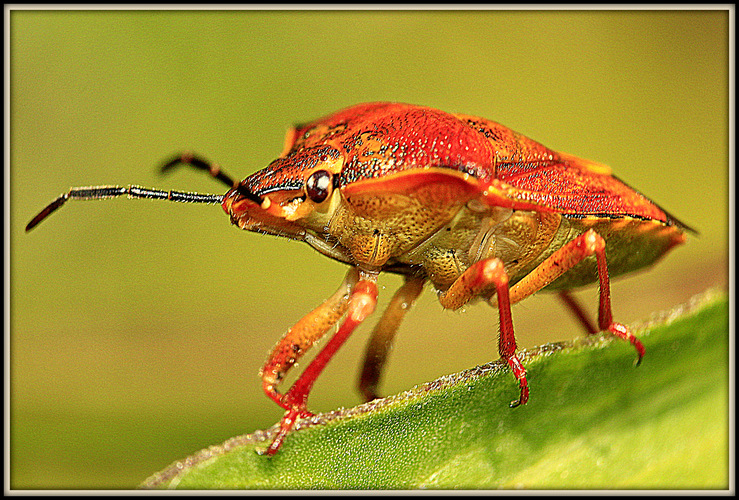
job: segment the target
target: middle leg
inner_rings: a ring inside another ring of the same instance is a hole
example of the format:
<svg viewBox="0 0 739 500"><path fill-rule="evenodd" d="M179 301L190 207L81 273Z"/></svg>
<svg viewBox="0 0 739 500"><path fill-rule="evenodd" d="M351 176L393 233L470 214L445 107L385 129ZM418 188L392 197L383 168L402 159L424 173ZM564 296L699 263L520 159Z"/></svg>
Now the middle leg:
<svg viewBox="0 0 739 500"><path fill-rule="evenodd" d="M499 314L499 338L498 347L500 356L506 360L514 375L519 382L520 392L519 399L511 402L509 406L514 407L525 404L529 397L529 390L525 370L516 354L517 347L513 327L509 296L508 277L502 261L498 257L477 262L471 266L444 292L438 297L443 307L454 310L460 308L470 300L493 286L495 287Z"/></svg>
<svg viewBox="0 0 739 500"><path fill-rule="evenodd" d="M569 290L561 290L558 295L565 304L566 306L584 328L589 335L595 334L599 331L592 322L581 305Z"/></svg>
<svg viewBox="0 0 739 500"><path fill-rule="evenodd" d="M367 346L362 370L358 385L360 393L364 396L366 402L378 398L377 389L378 383L394 337L404 317L422 291L425 279L416 277L406 277L405 282L396 292L373 331Z"/></svg>

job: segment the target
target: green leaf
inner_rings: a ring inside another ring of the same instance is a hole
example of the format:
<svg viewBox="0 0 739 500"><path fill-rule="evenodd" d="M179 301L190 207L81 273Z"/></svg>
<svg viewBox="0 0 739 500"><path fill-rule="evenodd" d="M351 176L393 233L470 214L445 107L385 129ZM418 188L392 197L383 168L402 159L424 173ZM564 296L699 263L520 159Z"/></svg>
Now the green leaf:
<svg viewBox="0 0 739 500"><path fill-rule="evenodd" d="M303 420L274 457L259 455L255 450L266 446L275 428L231 439L174 464L144 481L144 488L247 488L270 489L309 488L343 489L456 488L469 489L490 488L725 489L729 486L728 301L724 292L708 291L688 304L658 316L643 325L632 325L633 332L643 340L647 353L641 366L634 367L635 353L632 346L605 334L544 346L523 353L532 395L528 404L511 410L507 403L517 397L517 384L504 363L494 362L419 386L399 395Z"/></svg>

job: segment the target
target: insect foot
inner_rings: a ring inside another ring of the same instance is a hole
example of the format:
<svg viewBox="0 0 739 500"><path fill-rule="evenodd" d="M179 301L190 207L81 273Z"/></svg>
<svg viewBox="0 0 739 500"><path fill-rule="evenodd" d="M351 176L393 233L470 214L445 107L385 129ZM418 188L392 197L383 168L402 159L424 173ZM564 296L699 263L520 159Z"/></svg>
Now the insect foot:
<svg viewBox="0 0 739 500"><path fill-rule="evenodd" d="M639 366L645 354L645 349L641 341L631 333L629 329L623 324L614 322L608 326L607 330L609 331L618 337L631 343L637 351L638 355L634 365Z"/></svg>
<svg viewBox="0 0 739 500"><path fill-rule="evenodd" d="M529 390L525 371L519 359L516 355L512 355L507 361L514 375L519 382L520 388L520 396L518 400L514 400L509 405L511 409L527 403L529 396Z"/></svg>

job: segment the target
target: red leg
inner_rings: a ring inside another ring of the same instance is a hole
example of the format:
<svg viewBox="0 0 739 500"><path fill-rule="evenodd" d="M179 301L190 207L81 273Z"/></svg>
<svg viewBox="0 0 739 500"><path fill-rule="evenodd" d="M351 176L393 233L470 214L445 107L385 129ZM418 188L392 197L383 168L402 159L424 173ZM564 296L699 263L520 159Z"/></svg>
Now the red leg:
<svg viewBox="0 0 739 500"><path fill-rule="evenodd" d="M600 294L599 309L599 325L601 330L607 330L619 337L631 343L637 351L638 356L636 363L637 367L641 362L645 353L645 348L639 339L633 335L625 325L613 321L612 316L612 310L610 296L610 288L609 277L605 252L605 240L594 232L592 233L597 236L594 250L596 255L599 279Z"/></svg>
<svg viewBox="0 0 739 500"><path fill-rule="evenodd" d="M282 406L288 409L282 420L277 434L265 454L273 455L279 450L285 438L295 425L297 418L311 415L306 408L307 397L316 379L323 370L328 362L357 326L363 322L365 318L373 312L377 301L378 292L374 276L364 276L356 285L351 294L346 318L338 330L289 390L282 398Z"/></svg>
<svg viewBox="0 0 739 500"><path fill-rule="evenodd" d="M508 278L502 262L496 258L477 262L468 268L439 298L444 308L457 309L474 297L481 294L489 294L489 286L494 285L497 293L490 299L491 304L499 307L500 321L499 351L502 358L506 359L520 385L520 399L511 403L512 407L527 403L529 393L525 371L516 354L516 344L512 324L510 306L528 296L545 287L590 255L595 255L600 289L599 314L599 326L601 330L608 330L617 336L630 342L638 352L637 365L644 355L644 348L640 341L622 324L613 322L610 298L610 285L605 252L605 240L593 230L588 230L556 251L508 290ZM589 329L595 328L590 324Z"/></svg>
<svg viewBox="0 0 739 500"><path fill-rule="evenodd" d="M366 401L370 401L377 398L377 388L382 370L387 358L394 337L402 320L423 289L424 278L407 277L404 284L396 292L374 329L372 333L366 349L364 362L358 386Z"/></svg>
<svg viewBox="0 0 739 500"><path fill-rule="evenodd" d="M599 331L592 322L585 311L580 304L570 292L566 290L559 291L559 296L568 308L583 326L588 334L594 334Z"/></svg>
<svg viewBox="0 0 739 500"><path fill-rule="evenodd" d="M551 255L536 268L513 286L510 291L510 303L515 303L545 287L587 257L594 254L596 258L600 290L599 311L599 330L607 330L619 337L630 342L638 352L637 366L646 352L641 342L622 324L613 322L610 295L610 285L605 250L605 240L597 233L591 229L577 237L559 249Z"/></svg>
<svg viewBox="0 0 739 500"><path fill-rule="evenodd" d="M471 299L492 286L495 286L499 312L499 355L507 361L514 375L519 382L520 390L519 399L511 402L510 406L514 407L527 403L529 396L529 391L525 370L516 354L516 342L513 328L509 296L508 277L501 259L494 258L477 262L468 268L439 298L444 308L457 309L461 307Z"/></svg>
<svg viewBox="0 0 739 500"><path fill-rule="evenodd" d="M315 342L326 334L342 317L349 306L351 295L359 278L359 271L353 268L348 271L343 282L334 294L290 328L274 348L260 373L263 383L263 389L270 398L283 408L290 408L284 401L284 396L277 391L277 387L287 373L297 361Z"/></svg>

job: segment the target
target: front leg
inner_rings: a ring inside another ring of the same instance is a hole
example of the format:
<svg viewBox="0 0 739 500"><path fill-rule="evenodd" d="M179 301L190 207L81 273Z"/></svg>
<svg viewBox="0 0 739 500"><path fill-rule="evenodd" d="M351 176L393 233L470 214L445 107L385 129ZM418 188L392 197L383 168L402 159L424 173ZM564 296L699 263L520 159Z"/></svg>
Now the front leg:
<svg viewBox="0 0 739 500"><path fill-rule="evenodd" d="M347 273L345 279L334 294L308 314L286 332L282 339L277 343L265 364L260 372L264 393L282 407L289 410L289 405L283 400L284 396L277 391L277 386L292 367L316 341L323 337L341 318L347 310L352 293L359 278L359 271L355 268L351 268Z"/></svg>
<svg viewBox="0 0 739 500"><path fill-rule="evenodd" d="M293 428L298 418L311 415L306 408L307 398L314 383L329 361L357 326L363 322L374 310L377 302L378 292L376 282L377 274L371 274L360 272L360 278L352 290L348 302L346 317L338 330L326 345L313 360L286 394L280 399L279 404L288 410L281 421L279 431L266 451L267 455L273 455L278 451L287 435Z"/></svg>

